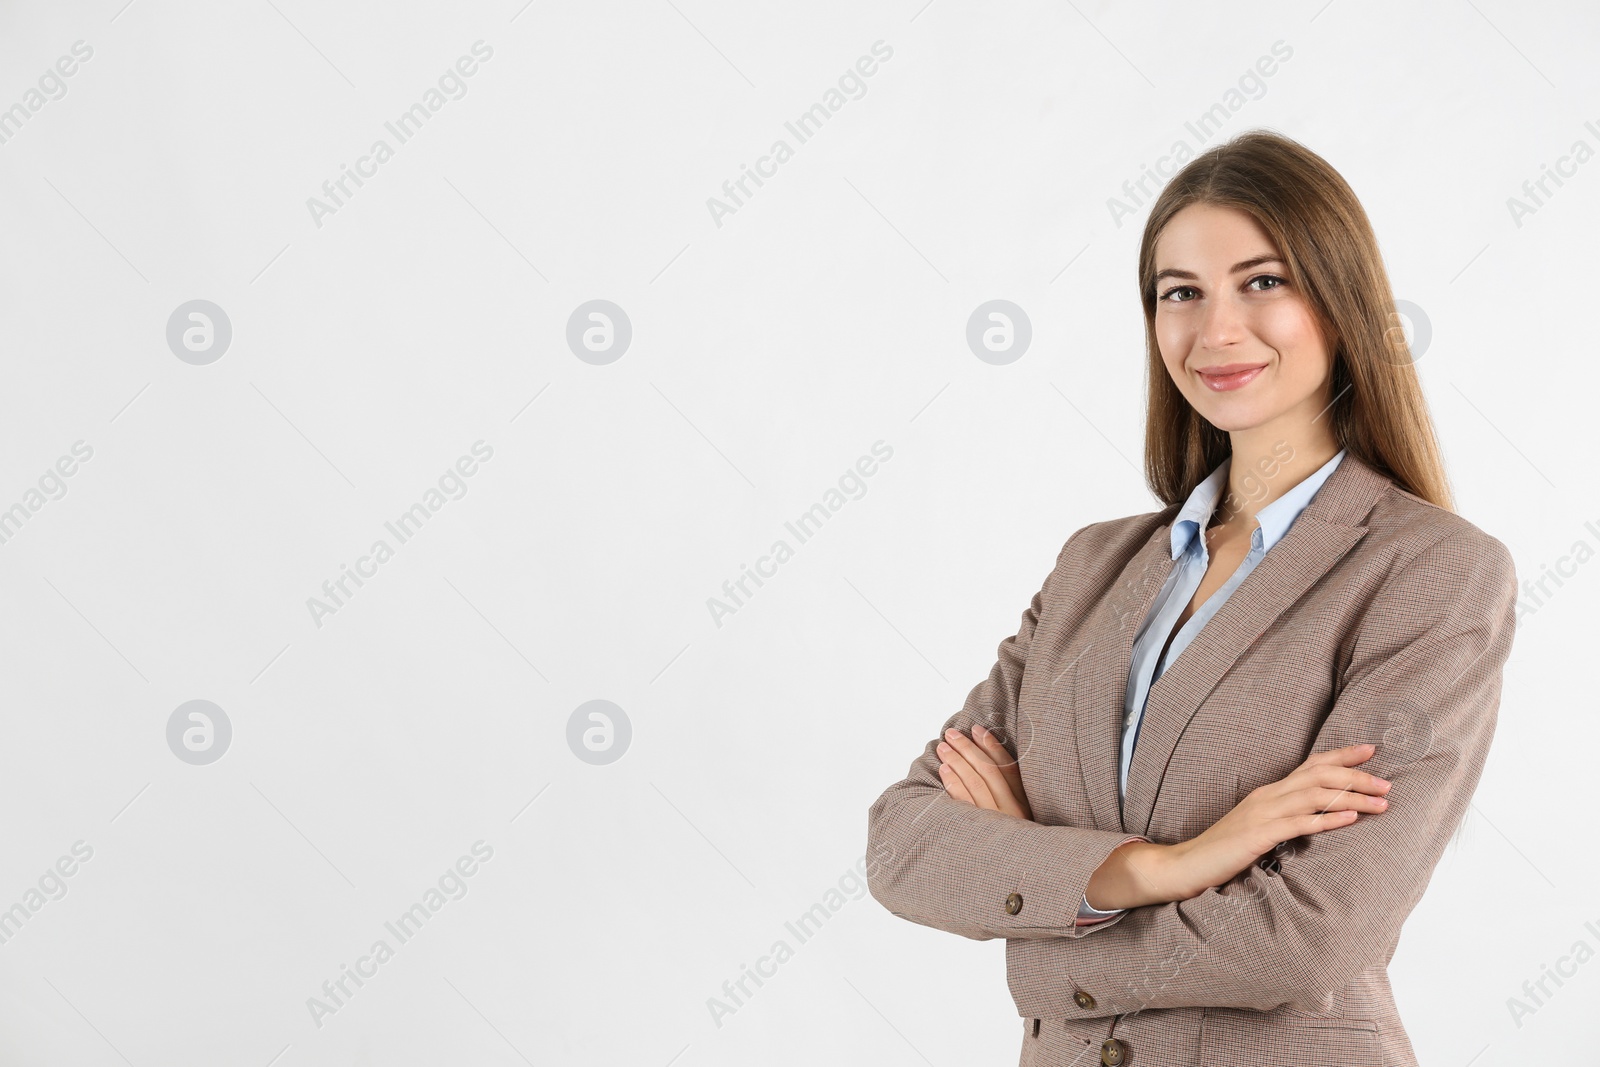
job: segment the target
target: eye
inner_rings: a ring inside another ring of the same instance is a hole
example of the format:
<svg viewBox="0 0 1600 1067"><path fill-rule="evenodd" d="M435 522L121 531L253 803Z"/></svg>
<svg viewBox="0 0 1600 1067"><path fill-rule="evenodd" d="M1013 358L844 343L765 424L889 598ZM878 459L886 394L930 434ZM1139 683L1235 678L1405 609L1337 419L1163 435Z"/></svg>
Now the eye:
<svg viewBox="0 0 1600 1067"><path fill-rule="evenodd" d="M1173 303L1184 302L1188 300L1171 300L1172 294L1182 291L1193 292L1193 287L1189 286L1175 286L1159 296L1160 300Z"/></svg>
<svg viewBox="0 0 1600 1067"><path fill-rule="evenodd" d="M1246 286L1252 285L1257 282L1271 281L1277 283L1270 288L1273 289L1280 288L1287 284L1283 278L1272 275L1259 275L1247 281ZM1256 292L1271 291L1270 289L1257 289Z"/></svg>

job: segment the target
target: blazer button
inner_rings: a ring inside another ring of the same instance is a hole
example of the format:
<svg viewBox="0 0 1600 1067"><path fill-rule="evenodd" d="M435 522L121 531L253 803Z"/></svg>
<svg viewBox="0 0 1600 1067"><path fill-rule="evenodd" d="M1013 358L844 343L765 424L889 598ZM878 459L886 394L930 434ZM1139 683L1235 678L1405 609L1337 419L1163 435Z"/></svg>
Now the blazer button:
<svg viewBox="0 0 1600 1067"><path fill-rule="evenodd" d="M1087 1010L1095 1007L1096 1003L1095 999L1085 991L1079 990L1073 996L1075 1002L1079 1008Z"/></svg>
<svg viewBox="0 0 1600 1067"><path fill-rule="evenodd" d="M1015 915L1019 913L1022 907L1023 899L1020 894L1013 892L1006 898L1004 906L1007 913L1011 915Z"/></svg>
<svg viewBox="0 0 1600 1067"><path fill-rule="evenodd" d="M1107 1067L1118 1067L1124 1063L1126 1050L1124 1044L1115 1038L1108 1038L1103 1042L1101 1052L1101 1063Z"/></svg>

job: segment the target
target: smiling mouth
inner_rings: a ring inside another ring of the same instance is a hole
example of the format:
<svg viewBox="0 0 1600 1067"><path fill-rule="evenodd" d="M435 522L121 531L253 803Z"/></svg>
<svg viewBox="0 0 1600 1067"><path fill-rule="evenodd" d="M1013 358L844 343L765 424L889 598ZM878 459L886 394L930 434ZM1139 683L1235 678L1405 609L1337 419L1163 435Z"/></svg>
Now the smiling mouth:
<svg viewBox="0 0 1600 1067"><path fill-rule="evenodd" d="M1214 391L1229 391L1243 387L1256 378L1267 364L1236 363L1203 369L1197 371L1201 381Z"/></svg>

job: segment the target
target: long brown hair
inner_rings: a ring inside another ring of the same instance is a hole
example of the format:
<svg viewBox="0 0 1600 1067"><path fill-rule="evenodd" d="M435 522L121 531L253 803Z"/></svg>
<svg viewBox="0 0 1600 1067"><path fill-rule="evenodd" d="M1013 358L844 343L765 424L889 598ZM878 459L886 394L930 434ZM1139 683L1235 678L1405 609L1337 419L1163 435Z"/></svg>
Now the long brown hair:
<svg viewBox="0 0 1600 1067"><path fill-rule="evenodd" d="M1166 224L1183 208L1198 203L1232 207L1248 213L1270 235L1294 285L1306 296L1326 336L1335 342L1329 409L1320 417L1330 418L1339 445L1423 500L1454 511L1431 420L1370 221L1350 186L1326 160L1292 139L1267 130L1251 130L1210 148L1183 167L1167 184L1151 208L1141 242L1138 273L1146 325L1148 397L1144 468L1149 488L1167 505L1180 502L1231 452L1230 436L1204 419L1186 400L1164 365L1156 339L1155 245Z"/></svg>

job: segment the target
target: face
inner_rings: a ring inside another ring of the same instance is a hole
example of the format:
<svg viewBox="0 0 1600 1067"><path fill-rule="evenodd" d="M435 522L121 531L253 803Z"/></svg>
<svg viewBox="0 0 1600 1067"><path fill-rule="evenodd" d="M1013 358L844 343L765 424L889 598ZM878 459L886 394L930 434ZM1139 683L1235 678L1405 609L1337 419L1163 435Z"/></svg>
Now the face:
<svg viewBox="0 0 1600 1067"><path fill-rule="evenodd" d="M1250 215L1232 207L1194 203L1173 216L1158 239L1155 250L1156 294L1155 335L1165 367L1188 402L1211 424L1233 434L1256 431L1275 440L1304 441L1326 434L1327 419L1313 428L1312 422L1329 402L1333 350L1320 331L1308 300L1294 286L1271 238Z"/></svg>

